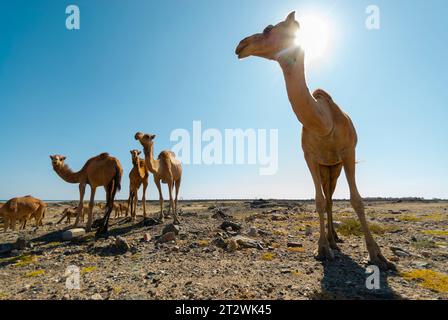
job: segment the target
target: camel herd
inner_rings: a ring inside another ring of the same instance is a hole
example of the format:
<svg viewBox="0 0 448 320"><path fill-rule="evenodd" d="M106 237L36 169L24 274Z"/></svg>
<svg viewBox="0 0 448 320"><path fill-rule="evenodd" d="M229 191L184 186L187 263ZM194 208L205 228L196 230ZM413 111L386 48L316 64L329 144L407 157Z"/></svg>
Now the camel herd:
<svg viewBox="0 0 448 320"><path fill-rule="evenodd" d="M160 211L160 219L164 221L163 206L163 197L161 189L161 183L167 184L169 189L170 205L174 218L174 223L179 223L177 212L177 201L182 172L182 167L180 162L171 151L162 151L156 160L154 156L154 143L155 135L145 134L138 132L134 137L143 145L145 159L140 159L141 150L130 150L133 166L129 174L130 184L128 203L114 202L116 193L120 190L123 171L120 161L106 153L90 158L79 171L73 172L65 162L66 157L61 155L50 155L51 161L54 171L66 182L79 184L79 202L77 207L66 208L58 223L65 219L69 224L71 218L75 218L74 228L79 226L79 221L84 222L85 215L87 215L86 231L91 231L93 223L93 210L95 203L95 195L97 187L104 187L106 194L106 206L99 205L100 209L105 209L104 217L100 220L97 235L107 233L109 220L111 212L115 209L115 217L126 216L130 213L132 221L135 220L139 189L143 184L143 194L142 201L144 218L146 218L146 192L150 172L159 191ZM3 218L5 231L9 228L15 231L16 221L20 221L24 229L28 220L34 217L37 227L42 224L47 205L42 201L31 196L12 198L0 208L0 214ZM87 184L91 190L89 205L84 205L84 195ZM175 198L173 198L173 188L175 188Z"/></svg>
<svg viewBox="0 0 448 320"><path fill-rule="evenodd" d="M275 61L280 65L284 75L288 97L295 115L302 125L302 149L315 186L316 210L319 216L320 235L315 258L332 260L334 256L333 250L339 250L338 245L341 240L336 233L333 223L332 210L332 198L338 178L343 167L350 190L350 201L360 221L371 262L382 269L396 268L382 254L369 229L362 199L358 191L355 176L355 151L357 143L357 136L355 128L349 116L336 104L328 93L320 89L310 93L305 78L304 50L295 44L295 38L300 29L300 24L295 18L295 12L291 12L284 21L274 25L269 25L261 32L245 38L240 42L235 51L236 55L241 59L251 56L255 56ZM129 209L134 220L137 202L137 191L143 184L143 210L146 218L145 195L149 174L152 174L159 193L160 205L160 219L163 220L163 199L160 182L168 184L170 206L175 223L179 223L177 212L177 202L183 168L172 151L162 151L156 160L153 155L155 136L138 132L134 137L142 144L145 160L139 158L140 151L131 150L133 167L130 174L130 190L126 213ZM92 188L88 210L87 232L92 228L93 217L92 213L96 188L103 186L106 191L106 212L96 233L106 233L110 214L114 207L114 197L120 186L123 171L119 160L104 153L88 160L80 171L74 172L64 163L66 157L59 155L51 156L52 164L56 173L66 182L79 184L80 198L74 225L78 225L81 215L86 184ZM33 215L38 226L41 222L45 212L45 204L32 197L10 199L0 210L5 220L5 230L9 225L14 229L16 219L24 222ZM327 220L325 224L325 213Z"/></svg>

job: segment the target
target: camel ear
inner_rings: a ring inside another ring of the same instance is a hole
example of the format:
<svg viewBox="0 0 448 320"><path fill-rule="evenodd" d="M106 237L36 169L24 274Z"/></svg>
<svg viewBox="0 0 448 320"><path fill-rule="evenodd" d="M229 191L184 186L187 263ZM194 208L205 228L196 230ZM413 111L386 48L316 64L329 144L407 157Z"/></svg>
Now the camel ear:
<svg viewBox="0 0 448 320"><path fill-rule="evenodd" d="M141 151L138 151L138 155L142 154L141 153Z"/></svg>
<svg viewBox="0 0 448 320"><path fill-rule="evenodd" d="M157 135L152 135L150 137L152 141L156 136Z"/></svg>
<svg viewBox="0 0 448 320"><path fill-rule="evenodd" d="M51 160L54 160L54 156L52 155L49 156Z"/></svg>
<svg viewBox="0 0 448 320"><path fill-rule="evenodd" d="M62 161L66 160L66 158L67 157L63 156L61 158Z"/></svg>
<svg viewBox="0 0 448 320"><path fill-rule="evenodd" d="M289 13L285 20L287 23L291 23L295 21L295 11L291 11L293 12Z"/></svg>

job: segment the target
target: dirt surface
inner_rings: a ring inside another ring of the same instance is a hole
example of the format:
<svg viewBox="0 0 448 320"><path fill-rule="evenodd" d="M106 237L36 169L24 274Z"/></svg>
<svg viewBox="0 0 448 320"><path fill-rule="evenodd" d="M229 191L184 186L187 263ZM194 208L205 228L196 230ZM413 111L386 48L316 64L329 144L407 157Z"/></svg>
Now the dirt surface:
<svg viewBox="0 0 448 320"><path fill-rule="evenodd" d="M70 241L62 241L62 232L70 228L69 224L56 224L63 210L74 203L50 203L43 226L36 230L33 221L29 221L25 230L0 232L0 299L448 299L448 202L440 201L366 201L366 212L377 240L385 255L397 265L399 272L381 272L379 290L366 289L367 252L352 210L348 202L340 201L334 204L336 230L344 242L339 244L341 251L336 252L334 261L316 261L314 255L318 238L318 218L312 202L300 201L263 200L257 201L184 201L179 204L182 212L180 230L174 241L159 243L157 239L164 227L173 221L170 217L162 224L151 225L154 220L147 220L144 226L141 206L135 223L124 217L111 220L109 238L94 239L94 232ZM80 289L66 289L67 267L73 265L80 269ZM149 216L155 216L158 206L155 202L149 202ZM20 234L27 242L21 245L13 245ZM233 241L239 234L252 240ZM224 221L230 221L229 228L219 228ZM117 244L119 235L126 243Z"/></svg>

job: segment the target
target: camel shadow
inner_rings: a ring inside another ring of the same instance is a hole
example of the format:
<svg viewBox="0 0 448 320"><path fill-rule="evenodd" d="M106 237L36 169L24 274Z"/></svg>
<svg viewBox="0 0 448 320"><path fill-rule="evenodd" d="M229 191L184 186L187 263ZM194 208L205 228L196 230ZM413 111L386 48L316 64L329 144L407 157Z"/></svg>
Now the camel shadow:
<svg viewBox="0 0 448 320"><path fill-rule="evenodd" d="M341 300L395 300L403 299L400 295L393 291L388 284L387 277L396 273L393 271L381 271L379 279L379 289L368 289L366 285L366 279L371 273L366 273L366 269L354 261L347 255L341 252L335 252L335 261L323 261L322 264L324 268L324 275L321 281L321 291L316 293L310 297L313 300L328 300L332 299Z"/></svg>

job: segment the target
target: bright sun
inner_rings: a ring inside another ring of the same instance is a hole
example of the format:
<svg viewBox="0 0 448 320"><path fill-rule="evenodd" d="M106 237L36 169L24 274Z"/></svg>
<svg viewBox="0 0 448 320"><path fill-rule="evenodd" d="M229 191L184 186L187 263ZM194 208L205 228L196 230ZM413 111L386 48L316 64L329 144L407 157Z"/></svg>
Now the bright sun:
<svg viewBox="0 0 448 320"><path fill-rule="evenodd" d="M305 58L308 63L321 57L324 55L327 49L330 38L330 32L328 27L325 21L316 16L305 16L298 19L300 22L300 29L297 35L295 43L303 48L305 52Z"/></svg>

